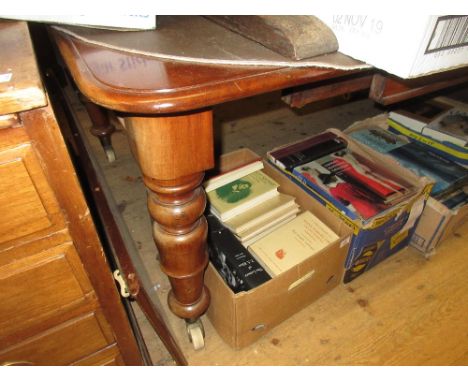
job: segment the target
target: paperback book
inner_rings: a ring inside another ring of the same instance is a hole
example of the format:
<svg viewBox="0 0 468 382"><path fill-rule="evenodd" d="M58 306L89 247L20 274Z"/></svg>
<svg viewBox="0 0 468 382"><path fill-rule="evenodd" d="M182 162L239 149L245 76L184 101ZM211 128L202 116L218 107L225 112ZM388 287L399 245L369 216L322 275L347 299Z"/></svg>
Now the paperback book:
<svg viewBox="0 0 468 382"><path fill-rule="evenodd" d="M314 255L339 238L337 234L333 231L309 211L305 211L297 216L289 222L249 246L249 250L268 273L273 277L278 275L288 270Z"/></svg>
<svg viewBox="0 0 468 382"><path fill-rule="evenodd" d="M464 148L468 147L468 106L463 107L463 105L455 106L435 100L431 100L409 104L402 108L389 113L389 118L394 121L422 135L433 138L440 142L449 143Z"/></svg>
<svg viewBox="0 0 468 382"><path fill-rule="evenodd" d="M443 142L447 141L462 147L468 147L468 111L455 108L453 108L442 115L435 120L424 127L422 133Z"/></svg>
<svg viewBox="0 0 468 382"><path fill-rule="evenodd" d="M450 105L432 100L426 100L424 101L419 101L406 104L405 106L390 112L388 117L390 117L411 129L421 134L423 128L452 108Z"/></svg>
<svg viewBox="0 0 468 382"><path fill-rule="evenodd" d="M468 181L468 172L464 167L429 150L423 144L413 141L409 141L401 136L392 133L386 130L376 126L365 128L350 132L349 136L379 152L390 155L402 166L409 169L419 176L426 176L436 181L431 192L431 196L437 198L452 192L461 186L466 185Z"/></svg>
<svg viewBox="0 0 468 382"><path fill-rule="evenodd" d="M278 184L266 174L259 170L218 188L207 193L208 200L210 204L210 211L223 222L257 205L266 200L278 195Z"/></svg>

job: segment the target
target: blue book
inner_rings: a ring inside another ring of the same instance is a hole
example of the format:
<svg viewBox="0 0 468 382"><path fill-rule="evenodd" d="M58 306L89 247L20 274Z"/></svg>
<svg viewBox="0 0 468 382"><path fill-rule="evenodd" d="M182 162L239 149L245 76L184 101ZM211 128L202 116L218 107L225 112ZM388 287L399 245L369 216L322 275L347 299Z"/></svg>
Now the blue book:
<svg viewBox="0 0 468 382"><path fill-rule="evenodd" d="M409 142L400 136L378 127L370 127L349 133L349 136L379 152L389 155L396 159L401 166L409 169L419 176L426 176L434 180L435 184L430 195L436 198L446 193L467 183L468 181L468 171L463 167L427 149L424 145L414 141Z"/></svg>

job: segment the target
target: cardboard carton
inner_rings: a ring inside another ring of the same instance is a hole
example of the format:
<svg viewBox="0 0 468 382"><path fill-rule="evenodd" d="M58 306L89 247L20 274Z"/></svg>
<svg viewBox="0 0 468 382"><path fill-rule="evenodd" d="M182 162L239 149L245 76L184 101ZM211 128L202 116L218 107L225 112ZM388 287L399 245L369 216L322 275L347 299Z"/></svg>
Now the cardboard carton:
<svg viewBox="0 0 468 382"><path fill-rule="evenodd" d="M319 18L332 29L336 36L339 44L339 51L356 59L360 60L403 78L411 78L468 65L468 47L465 41L468 26L467 22L468 16L461 15L443 16L420 15L409 12L401 12L393 14L363 15L317 14Z"/></svg>
<svg viewBox="0 0 468 382"><path fill-rule="evenodd" d="M435 255L437 246L453 233L454 228L466 222L468 214L468 204L456 209L450 209L433 197L429 197L425 207L414 232L411 238L410 245L420 251L427 257ZM388 118L388 114L382 114L362 121L356 122L343 132L350 133L369 126L376 126L385 129L389 129L387 122ZM399 166L397 162L392 157L388 157L389 164L395 167ZM369 150L373 149L365 147Z"/></svg>
<svg viewBox="0 0 468 382"><path fill-rule="evenodd" d="M364 219L351 210L338 200L318 186L312 183L305 183L294 174L286 169L282 170L289 178L298 184L312 196L318 200L353 229L353 234L349 252L346 259L345 268L344 283L349 282L390 256L407 247L420 217L433 184L426 178L417 176L410 171L398 165L396 161L392 161L388 156L376 152L354 141L341 131L334 129L329 129L324 132L331 132L347 142L348 146L352 151L373 164L374 168L378 169L380 174L387 174L389 179L393 181L401 180L400 184L408 184L413 187L413 192L409 194L391 207L371 217ZM273 150L273 152L283 149L286 145Z"/></svg>
<svg viewBox="0 0 468 382"><path fill-rule="evenodd" d="M274 327L338 285L342 280L344 268L344 260L348 252L351 230L346 224L323 206L280 172L265 161L264 171L278 183L280 192L294 196L303 210L309 210L323 221L339 236L337 240L318 253L289 270L259 286L251 290L234 294L224 281L215 268L210 264L205 274L205 283L211 294L211 302L207 315L213 325L224 341L234 348L239 349L251 344L269 331ZM249 150L244 149L222 156L226 163L234 163L236 158L242 155L258 156Z"/></svg>
<svg viewBox="0 0 468 382"><path fill-rule="evenodd" d="M455 210L451 210L430 196L415 231L411 239L410 245L423 253L425 257L430 257L437 253L437 248L447 237L451 236L456 228L468 221L468 204L461 207Z"/></svg>

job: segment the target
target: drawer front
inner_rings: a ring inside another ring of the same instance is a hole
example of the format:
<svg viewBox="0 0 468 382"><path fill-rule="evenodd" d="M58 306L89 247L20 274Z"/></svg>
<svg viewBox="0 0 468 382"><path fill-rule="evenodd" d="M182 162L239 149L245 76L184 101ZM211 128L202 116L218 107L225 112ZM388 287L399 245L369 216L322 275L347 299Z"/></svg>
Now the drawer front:
<svg viewBox="0 0 468 382"><path fill-rule="evenodd" d="M13 247L49 234L65 227L65 222L54 194L48 183L39 161L30 143L26 142L14 147L7 147L0 151L0 250ZM0 131L0 139L4 138L5 131Z"/></svg>
<svg viewBox="0 0 468 382"><path fill-rule="evenodd" d="M8 259L0 258L0 294L1 298L0 311L0 343L7 342L7 337L18 337L14 334L38 325L44 327L45 320L54 316L62 316L67 309L86 303L86 295L92 292L92 288L72 243L67 243L29 256L22 256L21 250L9 255Z"/></svg>
<svg viewBox="0 0 468 382"><path fill-rule="evenodd" d="M113 344L107 348L102 350L87 357L71 364L74 366L121 366L125 365L123 361L117 345Z"/></svg>
<svg viewBox="0 0 468 382"><path fill-rule="evenodd" d="M102 329L107 326L102 315L99 311L90 313L68 321L60 325L39 334L10 348L0 351L0 364L29 363L33 365L67 365L82 359L107 347L114 341L111 335Z"/></svg>

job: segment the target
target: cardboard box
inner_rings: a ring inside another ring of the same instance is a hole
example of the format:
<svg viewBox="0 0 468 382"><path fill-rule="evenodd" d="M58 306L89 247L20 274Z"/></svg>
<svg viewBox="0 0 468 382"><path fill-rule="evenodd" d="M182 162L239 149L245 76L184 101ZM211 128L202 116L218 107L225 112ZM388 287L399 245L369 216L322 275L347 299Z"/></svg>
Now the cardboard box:
<svg viewBox="0 0 468 382"><path fill-rule="evenodd" d="M410 245L423 253L426 257L430 257L436 253L436 247L448 237L452 234L454 228L462 224L467 221L468 211L468 204L457 209L451 210L433 197L429 197L425 207L414 232L411 238ZM343 132L348 133L370 126L375 126L392 131L388 124L388 115L386 113L361 121L357 122L349 127ZM392 166L398 166L396 160L389 156L388 161L393 162ZM370 150L373 149L365 147Z"/></svg>
<svg viewBox="0 0 468 382"><path fill-rule="evenodd" d="M459 15L443 16L419 15L402 11L394 14L360 15L316 14L319 18L333 30L339 43L339 51L356 59L360 60L403 78L411 78L468 65L468 47L464 39L468 29L468 16Z"/></svg>
<svg viewBox="0 0 468 382"><path fill-rule="evenodd" d="M284 170L285 174L335 214L353 229L353 234L349 252L346 259L345 268L344 283L349 282L390 256L407 247L420 217L433 184L426 178L417 176L410 171L400 166L393 160L387 156L376 152L354 141L341 131L334 129L327 129L347 141L348 147L354 152L366 158L382 174L391 175L391 179L403 179L415 188L415 192L392 207L368 219L364 219L349 209L340 201L316 185L305 184L291 172Z"/></svg>
<svg viewBox="0 0 468 382"><path fill-rule="evenodd" d="M437 246L454 233L454 229L467 222L468 212L468 204L461 207L455 210L451 210L431 196L428 201L415 231L411 239L410 245L415 248L424 253L425 257L432 257L436 252Z"/></svg>
<svg viewBox="0 0 468 382"><path fill-rule="evenodd" d="M208 318L224 341L235 349L239 349L251 344L268 332L274 327L338 285L341 281L343 274L343 263L349 248L351 229L298 186L269 164L265 162L265 172L280 184L279 191L296 197L296 200L303 210L309 210L317 216L339 235L339 239L318 253L291 269L261 285L249 291L234 294L215 269L210 263L205 274L205 283L211 294L211 303L207 313ZM253 152L245 149L225 155L223 159L233 158L233 162L237 156L249 154L258 157Z"/></svg>

